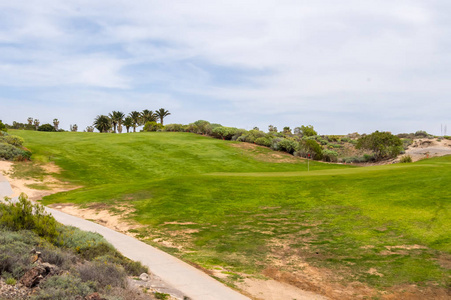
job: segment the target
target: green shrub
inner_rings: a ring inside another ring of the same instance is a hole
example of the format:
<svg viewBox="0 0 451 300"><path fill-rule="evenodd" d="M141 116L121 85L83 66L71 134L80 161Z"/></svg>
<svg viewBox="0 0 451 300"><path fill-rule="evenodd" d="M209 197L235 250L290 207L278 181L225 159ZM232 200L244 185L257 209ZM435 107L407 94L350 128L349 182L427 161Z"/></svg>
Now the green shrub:
<svg viewBox="0 0 451 300"><path fill-rule="evenodd" d="M143 273L148 273L149 271L147 267L142 265L140 262L134 261L127 258L118 252L114 255L108 255L97 257L96 256L95 261L106 263L121 265L129 276L138 276Z"/></svg>
<svg viewBox="0 0 451 300"><path fill-rule="evenodd" d="M416 131L414 135L416 136L414 137L421 138L425 138L429 136L429 135L426 131L418 130L420 131Z"/></svg>
<svg viewBox="0 0 451 300"><path fill-rule="evenodd" d="M5 197L5 203L0 203L0 225L1 225L12 230L19 230L28 229L49 240L54 240L58 234L57 229L57 224L58 224L51 214L46 213L43 206L38 204L32 204L28 199L26 195L22 193L19 198L17 203L13 203L11 199Z"/></svg>
<svg viewBox="0 0 451 300"><path fill-rule="evenodd" d="M69 248L80 254L84 258L90 260L100 256L108 255L109 254L114 256L117 252L112 245L107 242L100 234L91 232L86 232L74 227L70 226L62 226L58 228L58 236L55 243L58 246Z"/></svg>
<svg viewBox="0 0 451 300"><path fill-rule="evenodd" d="M355 149L366 149L371 150L374 152L376 160L379 160L387 158L392 158L397 156L403 150L402 146L402 142L399 137L395 136L388 132L382 132L376 131L369 135L363 136L359 139Z"/></svg>
<svg viewBox="0 0 451 300"><path fill-rule="evenodd" d="M7 129L6 125L2 123L2 120L0 120L0 132L6 132L7 130Z"/></svg>
<svg viewBox="0 0 451 300"><path fill-rule="evenodd" d="M307 158L310 155L311 158L315 160L321 160L323 157L322 151L322 147L313 139L304 139L300 141L299 145L299 149L300 150L296 151L295 155Z"/></svg>
<svg viewBox="0 0 451 300"><path fill-rule="evenodd" d="M330 150L323 150L323 160L327 162L337 162L338 160L338 153L334 151Z"/></svg>
<svg viewBox="0 0 451 300"><path fill-rule="evenodd" d="M148 121L145 125L143 129L144 131L149 132L153 131L154 132L162 129L165 127L162 124L154 122L155 121Z"/></svg>
<svg viewBox="0 0 451 300"><path fill-rule="evenodd" d="M42 261L47 262L51 264L53 264L64 269L67 269L75 263L77 262L77 258L73 253L64 251L52 245L48 245L47 247L38 247L37 250L42 253L41 254Z"/></svg>
<svg viewBox="0 0 451 300"><path fill-rule="evenodd" d="M4 229L0 231L0 274L2 275L8 273L16 279L20 279L31 266L30 257L30 250L36 246L40 242L36 235L29 231L16 231L14 232Z"/></svg>
<svg viewBox="0 0 451 300"><path fill-rule="evenodd" d="M343 137L339 140L341 140L341 142L350 143L351 142L351 138L347 137Z"/></svg>
<svg viewBox="0 0 451 300"><path fill-rule="evenodd" d="M234 141L238 140L240 137L246 135L247 131L244 129L237 129L235 133L232 137L231 140Z"/></svg>
<svg viewBox="0 0 451 300"><path fill-rule="evenodd" d="M238 130L238 129L233 127L229 127L219 126L221 127L217 127L212 130L212 136L217 137L215 138L220 138L224 140L231 140L234 135L237 134Z"/></svg>
<svg viewBox="0 0 451 300"><path fill-rule="evenodd" d="M113 286L125 288L126 286L126 279L127 275L125 271L121 266L114 264L96 261L94 262L86 262L76 268L80 278L85 282L96 282L99 287Z"/></svg>
<svg viewBox="0 0 451 300"><path fill-rule="evenodd" d="M269 147L272 145L272 139L267 137L260 137L255 139L254 143L258 145Z"/></svg>
<svg viewBox="0 0 451 300"><path fill-rule="evenodd" d="M274 150L283 151L288 153L293 154L297 147L298 146L297 143L292 140L286 139L282 138L284 139L275 139L273 140L273 144L272 146Z"/></svg>
<svg viewBox="0 0 451 300"><path fill-rule="evenodd" d="M185 131L184 125L180 124L169 124L164 126L164 131L175 132L181 132Z"/></svg>
<svg viewBox="0 0 451 300"><path fill-rule="evenodd" d="M0 159L2 158L6 160L19 160L17 161L25 160L29 159L31 157L31 153L32 152L21 149L9 144L5 143L0 143Z"/></svg>
<svg viewBox="0 0 451 300"><path fill-rule="evenodd" d="M169 299L169 297L170 295L165 293L155 292L154 296L156 297L154 298L161 300L165 300Z"/></svg>
<svg viewBox="0 0 451 300"><path fill-rule="evenodd" d="M56 131L54 127L55 126L51 126L53 125L47 123L47 124L40 125L37 130L39 131L54 132Z"/></svg>
<svg viewBox="0 0 451 300"><path fill-rule="evenodd" d="M240 136L237 140L240 141L251 143L257 143L256 140L260 138L264 138L267 137L266 133L263 133L265 132L258 130L255 129L248 131L244 134ZM267 145L269 147L270 145L271 144Z"/></svg>
<svg viewBox="0 0 451 300"><path fill-rule="evenodd" d="M409 155L405 155L400 158L400 163L411 163L412 161L412 157Z"/></svg>
<svg viewBox="0 0 451 300"><path fill-rule="evenodd" d="M17 280L11 276L11 277L6 278L5 282L6 284L14 286L17 282Z"/></svg>
<svg viewBox="0 0 451 300"><path fill-rule="evenodd" d="M24 143L24 139L21 137L13 135L6 135L4 136L0 136L0 144L1 142L6 143L12 145L16 147L22 147L23 143Z"/></svg>
<svg viewBox="0 0 451 300"><path fill-rule="evenodd" d="M340 160L345 163L362 163L376 161L376 159L374 155L370 154L365 154L362 156L357 156L345 157Z"/></svg>
<svg viewBox="0 0 451 300"><path fill-rule="evenodd" d="M92 293L96 290L92 282L84 282L79 278L69 274L65 274L60 276L53 276L49 278L40 284L40 288L35 295L33 295L31 299L36 300L67 299L72 300L83 298Z"/></svg>

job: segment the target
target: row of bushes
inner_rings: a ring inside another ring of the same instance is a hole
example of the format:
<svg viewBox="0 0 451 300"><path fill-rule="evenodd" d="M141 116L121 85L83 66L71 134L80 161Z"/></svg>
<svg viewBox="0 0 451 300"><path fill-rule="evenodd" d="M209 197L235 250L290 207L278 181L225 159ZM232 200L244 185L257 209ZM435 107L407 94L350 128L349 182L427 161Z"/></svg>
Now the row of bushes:
<svg viewBox="0 0 451 300"><path fill-rule="evenodd" d="M338 153L330 149L323 149L322 144L331 148L336 148L335 144L329 142L350 142L350 138L335 136L319 136L314 130L312 126L302 126L293 134L289 128L284 128L284 132L278 132L274 129L267 133L261 131L257 128L250 130L239 129L234 127L226 127L219 124L213 124L203 120L200 120L187 125L177 124L169 124L164 127L163 131L180 132L190 132L198 134L208 135L220 139L252 143L270 148L277 151L282 151L296 156L331 162L338 162Z"/></svg>
<svg viewBox="0 0 451 300"><path fill-rule="evenodd" d="M85 232L73 227L60 225L51 215L46 213L41 205L33 205L23 193L19 198L19 203L14 203L8 199L4 202L0 202L0 275L10 284L14 284L29 270L33 267L31 257L30 250L34 249L40 252L41 261L57 266L59 271L44 281L32 298L37 299L72 299L80 296L85 298L89 293L97 292L113 296L118 299L138 299L134 297L120 297L131 292L127 287L127 276L138 276L144 272L148 272L148 269L137 262L131 261L123 256L99 234L90 232Z"/></svg>
<svg viewBox="0 0 451 300"><path fill-rule="evenodd" d="M23 147L24 140L18 136L10 135L5 131L0 131L0 159L9 160L14 160L18 161L29 160L31 156L31 152Z"/></svg>

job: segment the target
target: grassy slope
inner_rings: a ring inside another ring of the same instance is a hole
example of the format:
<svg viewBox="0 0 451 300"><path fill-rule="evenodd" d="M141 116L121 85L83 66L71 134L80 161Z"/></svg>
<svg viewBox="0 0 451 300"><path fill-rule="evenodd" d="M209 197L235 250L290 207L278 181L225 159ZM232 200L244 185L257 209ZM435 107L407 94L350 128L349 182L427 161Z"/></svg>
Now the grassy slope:
<svg viewBox="0 0 451 300"><path fill-rule="evenodd" d="M65 202L81 203L104 202L117 205L123 203L133 204L137 210L134 219L149 225L152 230L141 232L143 238L169 238L192 252L182 252L177 255L206 266L218 265L229 266L248 272L258 272L280 260L297 256L315 265L330 267L347 279L364 281L376 286L433 281L446 285L450 284L450 271L440 267L437 257L449 257L451 250L451 195L449 187L451 176L451 156L411 164L361 168L311 163L311 172L307 173L305 162L293 163L273 163L256 160L252 154L230 146L228 142L190 134L176 133L143 133L115 135L84 133L49 133L17 131L11 133L23 136L37 159L54 161L66 171L59 176L86 187L78 190L46 197L44 203ZM421 245L426 249L403 250L386 246ZM366 273L371 268L375 268L383 277ZM296 272L296 265L285 265L287 271ZM196 223L185 225L166 223L175 221ZM281 252L280 244L286 245Z"/></svg>

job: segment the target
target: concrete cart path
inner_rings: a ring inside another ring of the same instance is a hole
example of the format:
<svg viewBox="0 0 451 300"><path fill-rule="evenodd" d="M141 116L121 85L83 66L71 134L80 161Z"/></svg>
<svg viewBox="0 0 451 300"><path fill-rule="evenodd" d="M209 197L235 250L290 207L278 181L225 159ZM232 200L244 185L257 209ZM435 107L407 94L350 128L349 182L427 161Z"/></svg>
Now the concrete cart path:
<svg viewBox="0 0 451 300"><path fill-rule="evenodd" d="M139 261L148 266L151 272L160 278L169 285L178 290L191 299L208 300L244 300L249 298L227 287L199 270L184 262L170 255L136 239L89 221L69 215L59 211L46 207L46 211L52 214L56 220L63 224L77 227L83 230L95 232L100 234L125 256L133 260ZM9 182L8 183L0 173L0 197L10 196L12 192Z"/></svg>

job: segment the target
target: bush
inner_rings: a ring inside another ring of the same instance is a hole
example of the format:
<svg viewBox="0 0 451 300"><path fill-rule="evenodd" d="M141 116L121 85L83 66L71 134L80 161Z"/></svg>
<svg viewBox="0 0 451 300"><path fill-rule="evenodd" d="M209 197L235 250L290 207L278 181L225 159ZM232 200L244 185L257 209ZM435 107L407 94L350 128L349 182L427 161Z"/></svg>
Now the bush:
<svg viewBox="0 0 451 300"><path fill-rule="evenodd" d="M347 163L362 163L376 161L376 159L374 155L369 154L365 154L362 156L356 156L341 158L342 162Z"/></svg>
<svg viewBox="0 0 451 300"><path fill-rule="evenodd" d="M67 274L59 276L53 276L49 278L44 282L40 284L40 289L37 290L37 293L30 299L39 300L66 299L72 300L83 298L95 291L93 284L89 282L83 282L80 278Z"/></svg>
<svg viewBox="0 0 451 300"><path fill-rule="evenodd" d="M87 262L77 267L77 270L82 281L87 282L96 282L99 287L113 286L125 288L126 286L126 279L127 275L124 269L120 266L113 264L104 263L97 261L93 262Z"/></svg>
<svg viewBox="0 0 451 300"><path fill-rule="evenodd" d="M416 131L414 135L416 136L414 137L421 138L426 138L430 135L425 131L419 130L420 131Z"/></svg>
<svg viewBox="0 0 451 300"><path fill-rule="evenodd" d="M5 203L0 203L0 225L1 225L12 230L21 230L25 229L32 230L40 236L52 241L54 240L58 234L57 229L57 224L58 224L51 214L46 213L43 206L38 204L33 204L28 200L26 195L22 193L19 198L17 203L13 203L11 199L5 198Z"/></svg>
<svg viewBox="0 0 451 300"><path fill-rule="evenodd" d="M269 147L272 145L272 139L267 137L260 137L256 139L255 139L254 143L258 145Z"/></svg>
<svg viewBox="0 0 451 300"><path fill-rule="evenodd" d="M246 135L247 131L244 129L237 129L235 134L232 136L231 140L233 141L237 141L241 136Z"/></svg>
<svg viewBox="0 0 451 300"><path fill-rule="evenodd" d="M30 250L40 242L36 235L29 231L22 231L12 232L4 229L0 231L0 274L10 273L15 279L20 279L31 266L30 257Z"/></svg>
<svg viewBox="0 0 451 300"><path fill-rule="evenodd" d="M40 125L37 130L39 131L54 132L56 131L54 127L55 126L51 126L53 125L47 123L47 124Z"/></svg>
<svg viewBox="0 0 451 300"><path fill-rule="evenodd" d="M337 162L338 160L338 153L334 151L330 150L323 150L323 160L327 162Z"/></svg>
<svg viewBox="0 0 451 300"><path fill-rule="evenodd" d="M164 131L175 132L181 132L185 131L184 125L180 124L169 124L164 126Z"/></svg>
<svg viewBox="0 0 451 300"><path fill-rule="evenodd" d="M411 163L412 161L412 157L409 155L404 155L406 156L402 156L400 159L400 163Z"/></svg>
<svg viewBox="0 0 451 300"><path fill-rule="evenodd" d="M297 147L297 143L292 140L286 139L282 139L276 143L273 143L273 146L275 150L282 151L292 154L293 154Z"/></svg>
<svg viewBox="0 0 451 300"><path fill-rule="evenodd" d="M19 161L26 160L30 159L31 155L31 152L26 150L21 149L9 144L4 143L0 143L0 158L2 158L6 160L15 160Z"/></svg>
<svg viewBox="0 0 451 300"><path fill-rule="evenodd" d="M41 255L42 261L50 263L62 268L67 269L75 263L76 263L77 259L77 258L74 254L69 252L65 252L58 248L54 246L48 245L48 247L38 247L37 251L41 252Z"/></svg>
<svg viewBox="0 0 451 300"><path fill-rule="evenodd" d="M22 137L11 135L7 135L3 136L0 136L0 143L6 143L12 145L16 147L22 147L24 140Z"/></svg>
<svg viewBox="0 0 451 300"><path fill-rule="evenodd" d="M217 127L212 130L212 136L217 137L215 138L220 138L224 140L231 140L234 135L237 134L238 130L238 129L233 127L229 127L219 126L221 127Z"/></svg>
<svg viewBox="0 0 451 300"><path fill-rule="evenodd" d="M145 125L143 129L144 131L149 132L154 132L162 129L165 127L162 124L154 122L155 121L148 121Z"/></svg>
<svg viewBox="0 0 451 300"><path fill-rule="evenodd" d="M58 246L66 247L72 249L77 253L78 253L84 258L90 260L100 256L109 255L116 255L117 252L112 245L107 242L100 234L92 232L86 232L74 227L70 226L62 226L58 228L58 237L55 243Z"/></svg>
<svg viewBox="0 0 451 300"><path fill-rule="evenodd" d="M266 133L263 133L265 132L258 130L255 129L248 131L243 135L242 135L236 140L251 143L257 143L256 141L257 139L266 137ZM270 144L268 145L264 145L269 147L270 145Z"/></svg>
<svg viewBox="0 0 451 300"><path fill-rule="evenodd" d="M1 131L6 132L7 130L7 129L6 125L2 123L2 120L0 120L0 132L3 132Z"/></svg>
<svg viewBox="0 0 451 300"><path fill-rule="evenodd" d="M374 152L376 160L380 160L386 158L392 158L397 156L403 150L402 146L402 142L399 137L395 136L388 132L382 132L376 131L369 135L363 136L359 139L355 149L366 149L371 150Z"/></svg>
<svg viewBox="0 0 451 300"><path fill-rule="evenodd" d="M306 140L301 140L299 144L299 149L295 154L295 155L307 158L310 155L311 158L315 160L321 160L323 156L322 152L322 148L315 140L311 139L304 139Z"/></svg>

